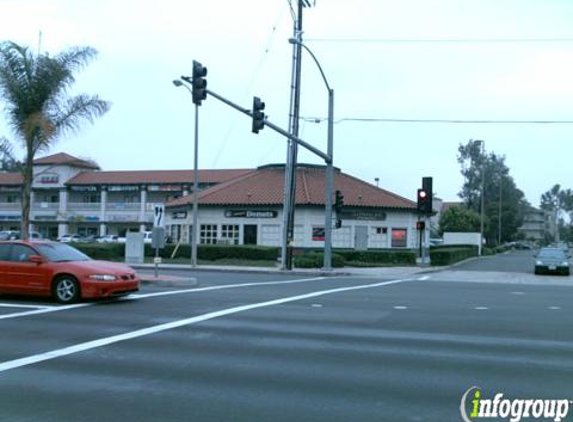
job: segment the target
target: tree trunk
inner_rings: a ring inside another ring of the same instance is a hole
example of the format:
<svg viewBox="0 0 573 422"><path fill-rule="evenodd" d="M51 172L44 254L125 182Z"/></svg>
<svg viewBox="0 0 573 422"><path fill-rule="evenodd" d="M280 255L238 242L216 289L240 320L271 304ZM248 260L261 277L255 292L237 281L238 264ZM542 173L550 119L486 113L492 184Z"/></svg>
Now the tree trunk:
<svg viewBox="0 0 573 422"><path fill-rule="evenodd" d="M26 161L22 172L23 176L22 198L21 199L22 206L21 225L21 239L25 240L29 239L30 214L33 176L33 155L29 152L26 157Z"/></svg>

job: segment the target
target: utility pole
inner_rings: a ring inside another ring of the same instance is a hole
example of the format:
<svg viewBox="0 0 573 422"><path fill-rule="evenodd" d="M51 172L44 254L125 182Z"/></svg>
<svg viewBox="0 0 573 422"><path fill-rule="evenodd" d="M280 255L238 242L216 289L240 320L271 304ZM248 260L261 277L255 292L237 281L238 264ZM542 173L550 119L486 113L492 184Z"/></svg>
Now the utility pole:
<svg viewBox="0 0 573 422"><path fill-rule="evenodd" d="M296 175L298 148L298 144L290 139L288 143L287 156L285 170L285 184L283 214L283 232L281 256L281 269L286 270L292 270L292 246L294 238L294 219L296 200ZM293 44L293 60L291 90L291 99L289 121L289 131L292 136L298 137L299 131L300 99L301 68L302 50L302 31L303 23L302 19L304 6L309 7L308 0L298 0L298 8L293 37L299 42Z"/></svg>

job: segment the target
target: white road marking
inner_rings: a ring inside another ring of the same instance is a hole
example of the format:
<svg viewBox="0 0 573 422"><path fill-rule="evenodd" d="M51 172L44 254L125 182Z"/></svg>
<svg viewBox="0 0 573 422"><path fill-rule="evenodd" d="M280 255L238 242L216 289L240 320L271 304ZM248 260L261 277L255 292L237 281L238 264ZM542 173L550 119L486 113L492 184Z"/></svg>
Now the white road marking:
<svg viewBox="0 0 573 422"><path fill-rule="evenodd" d="M511 294L516 295L525 295L525 292L519 291L514 291L512 292L511 293Z"/></svg>
<svg viewBox="0 0 573 422"><path fill-rule="evenodd" d="M550 306L549 309L552 310L559 310L562 308L558 306Z"/></svg>
<svg viewBox="0 0 573 422"><path fill-rule="evenodd" d="M316 308L321 308L324 306L321 304L312 304L311 307Z"/></svg>
<svg viewBox="0 0 573 422"><path fill-rule="evenodd" d="M59 306L49 308L45 308L37 309L30 311L26 311L4 315L0 315L0 320L8 319L26 316L43 314L78 308L85 307L94 305L92 303L82 303L84 304L79 304Z"/></svg>
<svg viewBox="0 0 573 422"><path fill-rule="evenodd" d="M473 308L476 310L487 310L490 308L482 306L478 306L478 307Z"/></svg>
<svg viewBox="0 0 573 422"><path fill-rule="evenodd" d="M32 305L16 304L0 303L0 307L13 308L34 309L49 309L54 308L54 306L38 305Z"/></svg>
<svg viewBox="0 0 573 422"><path fill-rule="evenodd" d="M394 306L393 308L397 310L406 310L409 308L406 306Z"/></svg>
<svg viewBox="0 0 573 422"><path fill-rule="evenodd" d="M61 357L101 347L120 342L190 325L209 320L255 309L263 308L338 293L386 286L411 281L421 280L419 279L400 279L371 284L322 290L300 295L293 296L262 302L239 306L208 313L180 320L153 326L126 333L86 342L56 350L0 363L0 372L6 371Z"/></svg>

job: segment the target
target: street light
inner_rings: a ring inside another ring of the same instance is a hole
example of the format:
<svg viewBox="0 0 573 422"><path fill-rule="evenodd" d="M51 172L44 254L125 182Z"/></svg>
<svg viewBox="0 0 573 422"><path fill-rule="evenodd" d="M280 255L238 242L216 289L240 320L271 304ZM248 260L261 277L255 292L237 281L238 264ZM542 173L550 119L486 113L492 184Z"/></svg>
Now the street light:
<svg viewBox="0 0 573 422"><path fill-rule="evenodd" d="M329 158L326 165L325 186L325 241L324 252L323 271L332 271L331 259L332 257L332 197L334 180L333 157L333 127L334 121L333 117L334 109L334 91L330 86L322 68L316 57L308 47L298 39L294 38L289 38L289 44L298 45L305 49L311 56L318 68L328 91L328 124L327 147L327 155ZM294 208L294 202L289 205Z"/></svg>
<svg viewBox="0 0 573 422"><path fill-rule="evenodd" d="M481 167L481 194L480 217L480 236L479 255L482 255L483 246L484 224L484 206L485 184L485 158L484 160L485 152L485 142L482 140L475 140L474 143L480 143L481 145L482 164Z"/></svg>
<svg viewBox="0 0 573 422"><path fill-rule="evenodd" d="M196 103L195 108L195 125L194 148L194 159L193 204L193 212L191 242L191 263L192 267L197 267L197 247L198 225L198 189L199 185L198 166L198 106ZM193 97L193 92L190 87L182 82L182 81L178 79L173 81L173 84L177 87L185 87Z"/></svg>

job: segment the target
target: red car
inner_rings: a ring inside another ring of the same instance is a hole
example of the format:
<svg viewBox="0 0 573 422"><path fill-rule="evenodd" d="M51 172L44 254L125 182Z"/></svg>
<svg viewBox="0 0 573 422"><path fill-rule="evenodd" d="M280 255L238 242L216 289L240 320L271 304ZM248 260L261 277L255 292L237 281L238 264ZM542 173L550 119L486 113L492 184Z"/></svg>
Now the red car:
<svg viewBox="0 0 573 422"><path fill-rule="evenodd" d="M93 260L78 250L66 244L46 241L6 241L0 243L0 293L51 296L60 303L72 303L82 299L124 296L139 290L140 278L134 270L123 264L104 261Z"/></svg>

